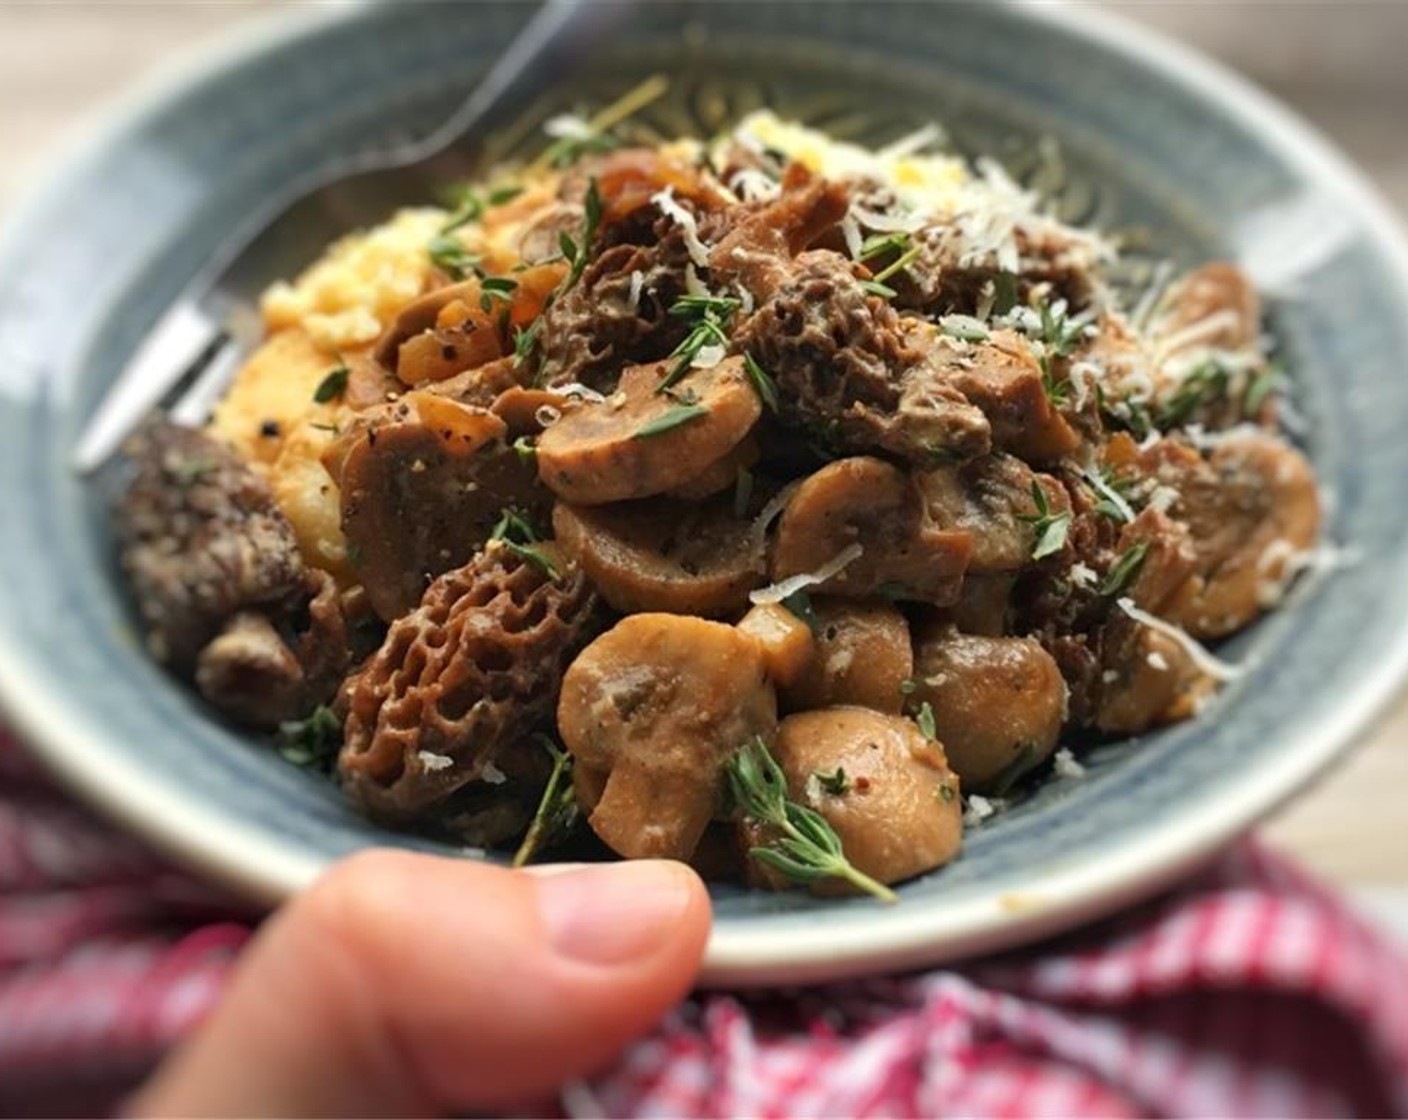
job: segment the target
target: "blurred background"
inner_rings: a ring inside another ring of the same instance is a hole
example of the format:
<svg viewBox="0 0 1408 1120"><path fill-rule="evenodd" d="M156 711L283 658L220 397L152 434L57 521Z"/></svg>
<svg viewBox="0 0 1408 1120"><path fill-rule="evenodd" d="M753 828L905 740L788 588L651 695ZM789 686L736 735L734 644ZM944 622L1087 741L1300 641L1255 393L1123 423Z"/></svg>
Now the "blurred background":
<svg viewBox="0 0 1408 1120"><path fill-rule="evenodd" d="M1402 123L1408 106L1408 71L1401 54L1408 37L1408 1L1332 0L1321 3L1184 2L1090 3L1085 8L1116 11L1123 18L1159 29L1222 60L1291 105L1325 131L1367 171L1403 216L1408 214L1408 135ZM188 0L184 3L25 3L0 1L0 212L4 211L84 123L152 73L295 4L288 0ZM1406 697L1350 758L1264 828L1262 834L1393 925L1408 943L1408 836L1402 831L1402 801L1408 780L1408 701Z"/></svg>

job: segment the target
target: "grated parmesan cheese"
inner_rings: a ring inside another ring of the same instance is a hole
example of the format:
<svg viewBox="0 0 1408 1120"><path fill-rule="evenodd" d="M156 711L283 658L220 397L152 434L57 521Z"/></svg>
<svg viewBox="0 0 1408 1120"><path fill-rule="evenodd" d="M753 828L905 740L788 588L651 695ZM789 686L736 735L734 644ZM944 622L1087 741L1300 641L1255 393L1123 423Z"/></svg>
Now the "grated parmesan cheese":
<svg viewBox="0 0 1408 1120"><path fill-rule="evenodd" d="M863 547L858 541L845 548L832 559L813 572L797 574L763 588L750 592L749 599L755 605L778 603L806 587L823 583L833 578L863 554Z"/></svg>
<svg viewBox="0 0 1408 1120"><path fill-rule="evenodd" d="M1000 798L988 798L975 794L970 794L965 799L965 804L963 816L963 824L967 827L979 827L988 819L1003 811L1007 806L1007 802Z"/></svg>
<svg viewBox="0 0 1408 1120"><path fill-rule="evenodd" d="M481 779L487 784L495 786L501 785L507 782L508 778L507 774L498 767L491 759L490 761L486 762L481 772Z"/></svg>
<svg viewBox="0 0 1408 1120"><path fill-rule="evenodd" d="M674 199L674 189L671 185L651 196L650 201L681 227L686 249L693 263L699 267L703 268L708 266L708 249L700 239L697 222L694 215Z"/></svg>
<svg viewBox="0 0 1408 1120"><path fill-rule="evenodd" d="M1117 600L1117 604L1129 617L1179 644L1200 671L1220 682L1233 681L1246 673L1246 666L1231 664L1217 657L1180 627L1139 608L1127 596Z"/></svg>
<svg viewBox="0 0 1408 1120"><path fill-rule="evenodd" d="M426 773L433 773L445 770L453 766L453 758L427 750L419 750L417 756L423 769Z"/></svg>
<svg viewBox="0 0 1408 1120"><path fill-rule="evenodd" d="M1086 775L1086 769L1075 757L1069 748L1063 747L1056 751L1053 762L1053 772L1059 778L1076 780L1082 778Z"/></svg>

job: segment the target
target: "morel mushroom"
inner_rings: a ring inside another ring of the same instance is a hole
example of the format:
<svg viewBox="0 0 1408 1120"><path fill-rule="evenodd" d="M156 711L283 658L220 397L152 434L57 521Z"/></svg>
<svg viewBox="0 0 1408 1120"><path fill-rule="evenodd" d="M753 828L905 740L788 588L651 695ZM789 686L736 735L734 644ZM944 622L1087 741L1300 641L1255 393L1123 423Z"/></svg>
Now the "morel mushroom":
<svg viewBox="0 0 1408 1120"><path fill-rule="evenodd" d="M551 717L564 668L587 634L595 600L582 575L548 545L539 545L535 556L521 555L503 542L491 542L467 564L434 580L417 608L393 623L381 648L344 688L346 741L338 762L342 781L352 799L382 819L408 818L482 776L501 751L520 741Z"/></svg>
<svg viewBox="0 0 1408 1120"><path fill-rule="evenodd" d="M770 739L776 720L776 702L758 642L733 627L692 617L663 614L639 614L628 617L588 646L566 672L558 708L559 731L576 760L574 779L591 828L615 851L629 858L690 859L711 818L718 812L725 764L734 752L760 734Z"/></svg>
<svg viewBox="0 0 1408 1120"><path fill-rule="evenodd" d="M152 655L184 674L193 670L198 653L240 611L283 613L295 608L305 597L305 571L290 524L279 511L265 481L226 445L199 431L159 421L145 427L126 448L136 474L115 515L122 565L130 581Z"/></svg>

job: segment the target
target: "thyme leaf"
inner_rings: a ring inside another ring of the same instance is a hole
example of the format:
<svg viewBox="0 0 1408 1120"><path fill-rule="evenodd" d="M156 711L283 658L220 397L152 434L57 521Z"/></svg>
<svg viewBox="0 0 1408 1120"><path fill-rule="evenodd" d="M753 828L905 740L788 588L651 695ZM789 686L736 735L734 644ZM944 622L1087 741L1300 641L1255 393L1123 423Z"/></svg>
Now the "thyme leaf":
<svg viewBox="0 0 1408 1120"><path fill-rule="evenodd" d="M1032 524L1036 538L1032 552L1032 560L1037 561L1059 552L1064 548L1073 515L1068 511L1053 514L1044 491L1037 481L1031 483L1031 493L1036 510L1035 514L1018 514L1018 519Z"/></svg>
<svg viewBox="0 0 1408 1120"><path fill-rule="evenodd" d="M534 546L542 542L529 522L513 510L505 509L490 535L489 540L499 542L516 555L540 567L550 579L558 579L560 574L554 562L541 550Z"/></svg>
<svg viewBox="0 0 1408 1120"><path fill-rule="evenodd" d="M442 233L432 238L427 246L427 251L432 264L456 281L462 281L478 267L480 258L468 250L458 238Z"/></svg>
<svg viewBox="0 0 1408 1120"><path fill-rule="evenodd" d="M1125 550L1114 562L1096 591L1100 596L1110 598L1119 596L1134 579L1146 557L1149 547L1148 541L1141 541Z"/></svg>
<svg viewBox="0 0 1408 1120"><path fill-rule="evenodd" d="M329 707L320 704L306 719L282 722L279 726L276 739L276 748L281 757L294 765L322 772L330 772L343 742L343 727Z"/></svg>
<svg viewBox="0 0 1408 1120"><path fill-rule="evenodd" d="M632 439L652 438L664 434L707 414L710 409L700 404L683 404L672 407L655 419L644 424L632 434Z"/></svg>
<svg viewBox="0 0 1408 1120"><path fill-rule="evenodd" d="M546 735L536 736L552 757L553 766L531 823L512 859L511 866L517 868L525 866L539 854L564 838L577 824L581 816L571 778L573 765L572 755L558 748Z"/></svg>
<svg viewBox="0 0 1408 1120"><path fill-rule="evenodd" d="M725 769L733 803L743 816L778 833L767 845L750 848L750 856L795 883L805 885L829 878L839 878L883 901L894 902L899 899L892 890L856 869L845 856L840 839L828 822L815 811L788 799L786 777L761 738L755 738L732 756Z"/></svg>
<svg viewBox="0 0 1408 1120"><path fill-rule="evenodd" d="M771 411L776 412L779 406L778 390L775 382L750 353L744 353L744 360L745 371L766 408Z"/></svg>
<svg viewBox="0 0 1408 1120"><path fill-rule="evenodd" d="M726 330L733 314L740 305L738 300L728 297L704 296L683 296L671 306L669 313L675 317L693 321L692 329L671 354L677 360L671 370L657 387L656 393L665 393L687 375L702 350L709 345L727 347L729 341Z"/></svg>
<svg viewBox="0 0 1408 1120"><path fill-rule="evenodd" d="M339 357L339 364L326 375L315 389L312 400L317 403L327 403L342 397L347 387L350 371L347 365Z"/></svg>

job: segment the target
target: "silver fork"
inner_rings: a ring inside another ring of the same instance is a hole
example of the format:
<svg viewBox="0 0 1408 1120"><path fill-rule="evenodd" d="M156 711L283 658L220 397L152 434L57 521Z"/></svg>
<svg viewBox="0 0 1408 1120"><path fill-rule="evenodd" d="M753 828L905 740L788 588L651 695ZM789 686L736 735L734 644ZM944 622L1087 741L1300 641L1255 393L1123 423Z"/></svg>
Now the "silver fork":
<svg viewBox="0 0 1408 1120"><path fill-rule="evenodd" d="M151 410L183 386L189 386L168 410L173 421L194 426L204 421L245 355L260 340L261 326L255 305L258 292L278 275L278 262L309 262L338 235L385 217L395 205L427 196L434 187L465 174L464 142L479 139L501 110L560 78L627 14L632 4L620 0L546 0L452 117L425 138L384 151L365 153L297 183L283 196L236 230L147 334L84 428L73 454L74 468L86 474L104 463Z"/></svg>

